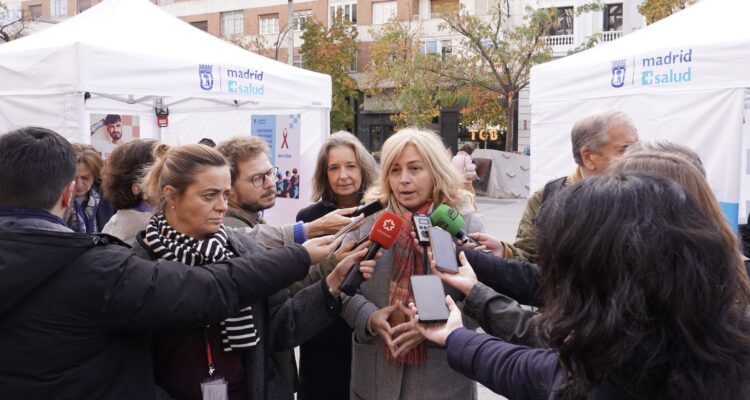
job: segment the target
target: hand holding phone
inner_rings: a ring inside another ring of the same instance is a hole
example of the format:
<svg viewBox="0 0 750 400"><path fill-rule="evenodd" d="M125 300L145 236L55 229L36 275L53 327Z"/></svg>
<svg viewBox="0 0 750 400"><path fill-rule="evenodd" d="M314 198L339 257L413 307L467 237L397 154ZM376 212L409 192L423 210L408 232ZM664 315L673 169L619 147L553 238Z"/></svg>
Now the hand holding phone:
<svg viewBox="0 0 750 400"><path fill-rule="evenodd" d="M430 244L433 257L437 269L443 272L452 273L458 273L458 266L455 247L452 236L444 230L433 226L429 231Z"/></svg>
<svg viewBox="0 0 750 400"><path fill-rule="evenodd" d="M338 238L352 230L357 224L365 218L364 215L359 215L357 216L352 218L350 223L340 230L334 235L334 238Z"/></svg>
<svg viewBox="0 0 750 400"><path fill-rule="evenodd" d="M449 316L449 311L445 301L446 298L443 285L440 278L435 275L422 275L418 276L413 276L410 278L416 306L419 316L419 321L424 323L443 322L447 321Z"/></svg>

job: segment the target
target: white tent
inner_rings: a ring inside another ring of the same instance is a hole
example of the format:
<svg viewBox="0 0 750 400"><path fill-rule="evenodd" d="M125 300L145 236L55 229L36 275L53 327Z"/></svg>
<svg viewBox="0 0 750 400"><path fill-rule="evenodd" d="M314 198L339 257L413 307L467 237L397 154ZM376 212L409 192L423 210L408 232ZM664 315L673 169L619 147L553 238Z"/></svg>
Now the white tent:
<svg viewBox="0 0 750 400"><path fill-rule="evenodd" d="M92 115L123 114L137 117L141 137L159 138L170 144L195 143L203 137L219 140L236 135L259 134L275 145L272 162L288 170L293 162L301 177L299 200L280 199L271 216L274 221L292 221L296 209L307 204L311 194L310 183L318 148L329 131L329 113L331 106L331 80L329 76L292 67L249 52L206 33L166 13L147 0L107 0L68 20L41 32L0 46L0 133L26 125L44 126L59 132L72 141L89 143L92 136ZM155 107L169 108L169 127L157 128ZM264 127L252 126L251 120L265 122ZM277 127L279 132L277 144L272 140ZM289 132L278 124L290 122Z"/></svg>
<svg viewBox="0 0 750 400"><path fill-rule="evenodd" d="M532 114L531 137L531 186L534 191L552 179L574 169L571 150L570 129L576 120L596 110L612 108L622 110L633 117L642 140L667 139L686 145L699 153L706 167L709 182L730 222L735 223L740 219L739 208L743 138L749 135L750 114L746 108L745 94L750 85L750 24L746 21L750 11L750 0L704 0L674 15L615 41L587 51L534 67L531 73L531 108Z"/></svg>

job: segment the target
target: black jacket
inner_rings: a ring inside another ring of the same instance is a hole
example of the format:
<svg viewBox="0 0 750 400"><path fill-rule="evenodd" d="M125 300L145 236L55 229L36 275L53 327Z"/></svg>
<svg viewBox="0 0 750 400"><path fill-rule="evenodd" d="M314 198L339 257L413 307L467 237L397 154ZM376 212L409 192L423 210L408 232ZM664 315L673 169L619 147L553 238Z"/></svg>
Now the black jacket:
<svg viewBox="0 0 750 400"><path fill-rule="evenodd" d="M301 246L294 246L266 251L218 263L208 268L192 267L176 262L157 263L135 256L131 250L111 236L72 233L66 228L47 221L2 217L0 221L0 369L0 399L152 399L155 395L149 331L159 328L194 327L216 322L304 277L309 267L309 256Z"/></svg>
<svg viewBox="0 0 750 400"><path fill-rule="evenodd" d="M475 271L478 280L496 291L514 299L522 304L539 307L542 303L539 290L539 283L541 270L537 264L520 260L499 258L489 253L480 252L459 246L458 252L463 251L469 263Z"/></svg>
<svg viewBox="0 0 750 400"><path fill-rule="evenodd" d="M259 299L251 304L254 324L260 339L256 345L246 351L245 364L247 390L251 400L271 400L292 399L293 395L272 355L280 351L294 348L324 329L340 314L340 302L330 294L326 282L322 280L300 291L291 299L287 289L283 289L265 298ZM227 228L228 244L235 254L243 255L252 254L262 259L263 255L263 248L238 230ZM137 236L138 245L135 250L136 254L144 258L157 259L143 241L144 231ZM179 370L174 370L174 381L181 385L193 384L197 385L201 382L186 382L184 374L182 378ZM186 332L188 336L194 334L201 338L203 329L193 332ZM205 372L205 364L197 366L201 372ZM179 368L189 368L192 366L179 366ZM162 339L170 335L161 334ZM196 386L196 393L200 393Z"/></svg>
<svg viewBox="0 0 750 400"><path fill-rule="evenodd" d="M351 359L352 355L351 342L352 330L343 318L337 318L328 328L300 346L300 387L298 396L299 400L313 400L317 399L336 400L349 400L349 387L351 371ZM311 222L339 208L336 204L328 200L321 200L300 210L296 217L296 221Z"/></svg>

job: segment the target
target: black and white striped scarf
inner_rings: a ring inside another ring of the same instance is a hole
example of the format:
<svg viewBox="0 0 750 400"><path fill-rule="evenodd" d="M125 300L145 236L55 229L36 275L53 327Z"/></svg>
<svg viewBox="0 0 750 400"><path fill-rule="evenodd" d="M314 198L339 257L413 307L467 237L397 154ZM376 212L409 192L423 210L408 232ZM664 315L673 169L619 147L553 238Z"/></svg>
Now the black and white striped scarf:
<svg viewBox="0 0 750 400"><path fill-rule="evenodd" d="M227 247L228 237L222 224L218 232L208 235L204 240L197 240L181 233L172 228L161 213L157 213L150 220L145 233L145 241L153 253L161 259L178 261L191 266L196 266L208 264L236 257L234 253ZM250 306L242 309L236 317L228 318L220 323L223 348L225 352L243 349L255 346L259 341Z"/></svg>

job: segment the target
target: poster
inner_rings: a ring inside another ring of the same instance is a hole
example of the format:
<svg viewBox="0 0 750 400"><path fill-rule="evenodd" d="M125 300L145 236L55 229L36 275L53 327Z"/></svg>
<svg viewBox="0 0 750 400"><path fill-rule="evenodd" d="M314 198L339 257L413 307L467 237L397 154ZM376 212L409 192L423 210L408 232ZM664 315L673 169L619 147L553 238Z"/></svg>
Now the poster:
<svg viewBox="0 0 750 400"><path fill-rule="evenodd" d="M270 151L269 158L275 167L279 168L276 178L276 189L277 197L299 199L300 189L300 180L304 172L299 169L300 161L301 114L284 114L282 115L257 115L251 117L251 135L264 139L268 144Z"/></svg>
<svg viewBox="0 0 750 400"><path fill-rule="evenodd" d="M119 145L140 137L140 131L139 116L120 114L91 114L90 118L91 124L91 145L101 153L103 159L106 159L115 147Z"/></svg>

